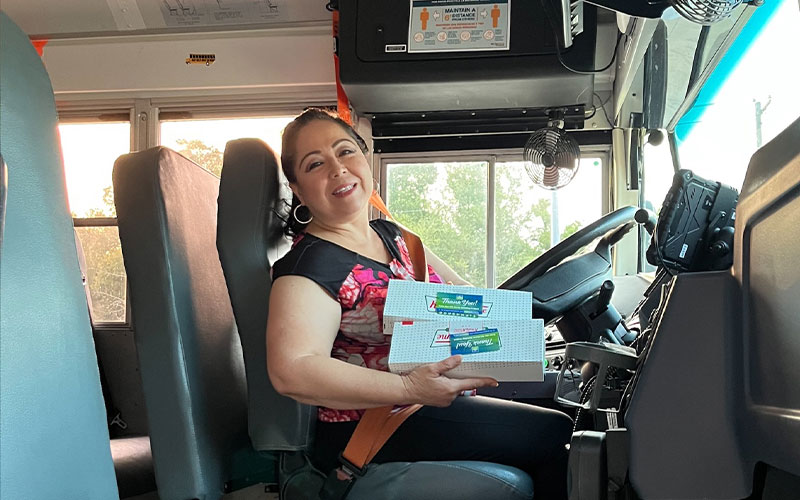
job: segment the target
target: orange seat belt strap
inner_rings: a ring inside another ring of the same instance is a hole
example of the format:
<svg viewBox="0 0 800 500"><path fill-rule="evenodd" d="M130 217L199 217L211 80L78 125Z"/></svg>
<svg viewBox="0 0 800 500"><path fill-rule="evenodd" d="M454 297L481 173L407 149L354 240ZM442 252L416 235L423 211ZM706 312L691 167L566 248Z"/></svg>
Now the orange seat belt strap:
<svg viewBox="0 0 800 500"><path fill-rule="evenodd" d="M373 190L369 203L397 225L400 230L409 252L410 257L415 279L418 281L428 282L428 267L423 245L421 239L417 235L394 219L377 191Z"/></svg>
<svg viewBox="0 0 800 500"><path fill-rule="evenodd" d="M360 472L374 457L399 426L409 417L424 405L418 404L397 408L389 406L368 409L361 418L341 457L358 470L352 472Z"/></svg>
<svg viewBox="0 0 800 500"><path fill-rule="evenodd" d="M399 426L409 417L424 405L418 404L397 408L389 406L368 409L362 416L347 445L341 456L345 467L354 468L349 473L362 473L364 468L374 457ZM414 233L395 221L408 248L415 279L419 281L428 281L428 274L427 263L421 239ZM373 191L369 203L390 219L394 220L385 204L377 191ZM340 477L341 480L352 479L351 477Z"/></svg>

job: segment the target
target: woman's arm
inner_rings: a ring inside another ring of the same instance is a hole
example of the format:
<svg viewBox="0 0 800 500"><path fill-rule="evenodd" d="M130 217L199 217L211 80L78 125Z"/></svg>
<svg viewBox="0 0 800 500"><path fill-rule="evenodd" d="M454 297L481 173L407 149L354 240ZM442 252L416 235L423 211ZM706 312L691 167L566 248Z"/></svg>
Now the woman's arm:
<svg viewBox="0 0 800 500"><path fill-rule="evenodd" d="M450 283L456 285L473 286L472 284L462 278L450 267L436 255L433 251L426 247L424 247L426 260L446 283Z"/></svg>
<svg viewBox="0 0 800 500"><path fill-rule="evenodd" d="M278 392L304 403L325 406L336 409L361 409L388 405L419 403L445 407L462 391L478 387L495 386L497 382L490 378L452 379L442 375L460 363L460 356L453 356L440 362L422 366L404 376L361 367L331 358L330 353L341 319L340 305L312 280L298 276L285 276L276 280L271 290L267 331L267 364L270 380Z"/></svg>

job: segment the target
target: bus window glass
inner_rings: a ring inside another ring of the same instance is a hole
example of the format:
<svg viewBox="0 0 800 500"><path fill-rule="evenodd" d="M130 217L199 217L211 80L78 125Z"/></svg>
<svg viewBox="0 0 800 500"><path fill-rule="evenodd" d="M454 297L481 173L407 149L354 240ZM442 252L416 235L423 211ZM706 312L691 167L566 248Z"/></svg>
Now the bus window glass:
<svg viewBox="0 0 800 500"><path fill-rule="evenodd" d="M683 116L676 127L681 167L690 169L699 175L740 189L751 155L761 146L774 137L800 115L800 102L797 98L797 82L800 78L800 66L787 59L787 54L800 44L800 14L796 0L783 0L765 3L757 9L703 87L692 109Z"/></svg>
<svg viewBox="0 0 800 500"><path fill-rule="evenodd" d="M130 152L130 123L63 123L59 125L62 150L65 166L69 206L73 217L116 217L113 201L112 182L112 171L114 162L119 156Z"/></svg>
<svg viewBox="0 0 800 500"><path fill-rule="evenodd" d="M161 121L160 128L161 144L178 152L218 176L221 174L224 149L228 141L241 138L257 138L263 140L279 155L281 150L281 131L293 117L287 116L274 116L258 118L233 118L198 120Z"/></svg>
<svg viewBox="0 0 800 500"><path fill-rule="evenodd" d="M115 225L109 226L83 226L75 228L83 251L86 263L85 273L90 292L92 319L93 323L126 323L126 303L127 281L123 261L118 229Z"/></svg>
<svg viewBox="0 0 800 500"><path fill-rule="evenodd" d="M566 186L553 192L536 186L527 174L524 161L496 162L496 202L495 247L496 285L501 283L558 242L602 216L602 159L598 157L582 157L576 177Z"/></svg>
<svg viewBox="0 0 800 500"><path fill-rule="evenodd" d="M89 288L93 323L126 323L126 278L117 228L111 176L114 162L119 156L130 152L130 123L61 123L59 127L66 177L69 205L86 263L85 273Z"/></svg>
<svg viewBox="0 0 800 500"><path fill-rule="evenodd" d="M600 217L602 213L603 162L601 158L588 156L582 159L577 175L569 185L555 192L536 187L528 176L522 161L495 161L494 179L489 179L489 161L464 161L417 163L386 163L387 203L395 218L420 235L424 243L468 281L477 286L495 287L560 240ZM495 234L494 253L487 256L487 234ZM494 217L490 219L488 205L494 199ZM495 193L488 193L489 186L494 186Z"/></svg>
<svg viewBox="0 0 800 500"><path fill-rule="evenodd" d="M697 75L704 70L713 57L719 50L732 29L746 10L743 4L734 9L730 16L705 27L684 18L673 9L667 9L663 14L661 19L666 27L668 85L664 111L667 122L676 113L690 90L689 86L693 64L697 61ZM701 36L703 29L706 34Z"/></svg>
<svg viewBox="0 0 800 500"><path fill-rule="evenodd" d="M395 218L418 234L426 246L464 278L475 286L486 287L486 227L488 162L438 162L434 163L390 163L387 167L387 205Z"/></svg>

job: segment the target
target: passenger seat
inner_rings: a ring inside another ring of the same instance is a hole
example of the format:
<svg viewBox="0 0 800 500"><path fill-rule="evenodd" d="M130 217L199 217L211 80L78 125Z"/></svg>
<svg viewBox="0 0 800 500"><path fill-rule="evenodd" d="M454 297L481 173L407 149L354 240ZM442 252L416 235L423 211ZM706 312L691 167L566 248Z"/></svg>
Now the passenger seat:
<svg viewBox="0 0 800 500"><path fill-rule="evenodd" d="M158 494L161 500L217 499L225 492L258 482L273 481L274 469L271 457L263 458L253 451L247 438L246 391L243 356L215 244L216 228L216 201L220 179L169 148L157 147L120 157L114 164L113 181L119 229L125 267L130 285L135 337L141 372Z"/></svg>
<svg viewBox="0 0 800 500"><path fill-rule="evenodd" d="M57 134L57 117L51 84L41 60L24 32L0 11L0 153L8 166L8 183L0 271L0 391L3 400L0 415L0 465L0 493L3 499L56 499L107 500L118 498L97 367L85 298L82 291L71 217L68 211L64 175Z"/></svg>

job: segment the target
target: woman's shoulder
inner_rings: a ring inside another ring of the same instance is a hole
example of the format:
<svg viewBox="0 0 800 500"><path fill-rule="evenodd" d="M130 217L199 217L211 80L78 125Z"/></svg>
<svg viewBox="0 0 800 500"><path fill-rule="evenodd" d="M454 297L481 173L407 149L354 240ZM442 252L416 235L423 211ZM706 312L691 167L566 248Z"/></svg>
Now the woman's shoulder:
<svg viewBox="0 0 800 500"><path fill-rule="evenodd" d="M295 242L291 250L276 262L273 267L273 280L285 275L293 275L306 277L319 284L335 297L341 284L346 278L356 262L355 254L327 241L308 234L303 234Z"/></svg>
<svg viewBox="0 0 800 500"><path fill-rule="evenodd" d="M382 219L373 219L370 223L374 229L380 233L393 239L398 236L401 236L402 234L398 226L393 222L388 220Z"/></svg>

